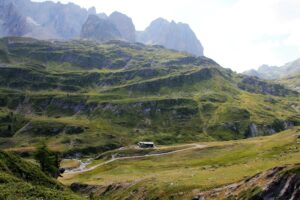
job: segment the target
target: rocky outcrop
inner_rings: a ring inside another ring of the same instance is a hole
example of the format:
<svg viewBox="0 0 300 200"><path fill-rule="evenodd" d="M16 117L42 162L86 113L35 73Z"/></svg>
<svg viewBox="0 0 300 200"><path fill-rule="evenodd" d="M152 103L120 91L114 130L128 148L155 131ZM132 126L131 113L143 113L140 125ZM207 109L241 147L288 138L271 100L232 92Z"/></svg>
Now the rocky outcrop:
<svg viewBox="0 0 300 200"><path fill-rule="evenodd" d="M188 24L181 23L169 22L165 19L159 18L152 22L148 28L144 31L137 34L137 41L142 43L154 45L161 45L167 48L171 49L186 52L198 56L203 56L203 48L200 42L197 38L195 34L189 26Z"/></svg>
<svg viewBox="0 0 300 200"><path fill-rule="evenodd" d="M90 15L85 23L83 24L81 32L81 38L95 40L100 42L104 42L112 40L118 40L122 38L121 34L115 26L115 25L110 22L110 21L103 19L102 19L95 15Z"/></svg>
<svg viewBox="0 0 300 200"><path fill-rule="evenodd" d="M115 91L119 90L120 89L126 89L132 91L137 91L147 93L158 93L162 87L167 87L176 88L182 87L186 84L192 84L199 83L199 82L211 79L216 76L220 76L222 77L223 75L218 69L214 68L205 68L198 71L185 73L173 76L169 76L165 78L158 79L133 84L128 85L113 89ZM107 90L108 93L111 90Z"/></svg>
<svg viewBox="0 0 300 200"><path fill-rule="evenodd" d="M125 15L119 12L114 12L109 16L108 20L115 25L115 26L121 34L123 39L130 42L135 42L135 27L132 21L132 19Z"/></svg>
<svg viewBox="0 0 300 200"><path fill-rule="evenodd" d="M97 185L92 185L80 183L72 183L70 187L73 192L84 194L88 195L90 199L101 199L110 195L114 193L115 192L124 190L128 189L136 183L134 182L132 183L122 183L110 184L105 186ZM124 198L127 199L131 199L129 198Z"/></svg>
<svg viewBox="0 0 300 200"><path fill-rule="evenodd" d="M297 168L286 172L283 176L277 178L266 188L261 192L258 194L251 197L251 200L254 200L259 198L262 199L275 199L286 200L284 199L297 200L300 196L300 172L299 168Z"/></svg>
<svg viewBox="0 0 300 200"><path fill-rule="evenodd" d="M286 130L291 128L298 124L298 122L296 120L295 122L291 120L279 120L277 119L272 122L273 123L267 124L259 124L251 123L246 131L245 136L248 137L253 137L265 135L270 135Z"/></svg>
<svg viewBox="0 0 300 200"><path fill-rule="evenodd" d="M216 188L205 192L202 192L194 196L193 200L212 199L250 199L248 200L273 199L283 200L287 199L294 200L298 200L300 195L300 165L294 166L276 167L248 178L240 182L234 183L230 185L224 186L220 188Z"/></svg>
<svg viewBox="0 0 300 200"><path fill-rule="evenodd" d="M243 90L254 93L267 94L276 96L280 96L293 95L298 94L298 92L291 90L290 90L279 84L269 83L260 79L256 77L246 76L245 75L239 83L238 82L238 87Z"/></svg>
<svg viewBox="0 0 300 200"><path fill-rule="evenodd" d="M94 15L90 15L85 23L83 24L81 32L81 38L93 40L96 40L100 42L107 42L113 40L122 40L130 42L135 42L135 27L132 21L132 19L125 15L119 12L114 12L108 17L102 13L103 14Z"/></svg>

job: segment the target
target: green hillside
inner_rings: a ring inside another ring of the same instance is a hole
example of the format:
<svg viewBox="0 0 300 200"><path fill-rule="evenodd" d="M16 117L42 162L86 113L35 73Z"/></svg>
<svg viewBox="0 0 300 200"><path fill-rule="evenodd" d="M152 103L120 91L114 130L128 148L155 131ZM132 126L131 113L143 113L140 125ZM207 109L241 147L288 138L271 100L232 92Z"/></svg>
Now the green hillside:
<svg viewBox="0 0 300 200"><path fill-rule="evenodd" d="M300 92L300 73L296 73L296 74L288 76L284 78L277 80L277 82L288 87L289 88L297 91Z"/></svg>
<svg viewBox="0 0 300 200"><path fill-rule="evenodd" d="M0 123L0 147L21 153L25 155L34 150L33 146L41 141L46 140L48 145L53 149L69 154L80 152L85 154L102 152L135 143L141 140L150 140L160 144L170 144L200 141L207 141L240 139L262 135L269 135L286 129L294 125L299 125L300 120L299 109L300 105L299 94L280 85L258 79L237 74L221 67L211 59L204 57L195 57L182 53L165 49L160 46L146 46L138 43L134 44L117 41L101 44L85 41L41 41L28 38L2 38L0 42Z"/></svg>
<svg viewBox="0 0 300 200"><path fill-rule="evenodd" d="M185 199L214 199L263 199L269 197L262 191L270 189L269 195L275 195L275 199L279 199L279 191L283 194L287 193L286 196L281 196L281 199L289 199L290 196L299 194L299 188L298 184L300 179L299 173L300 143L300 128L296 128L270 136L258 137L244 140L219 142L195 143L188 145L159 147L153 152L138 152L133 149L126 149L110 152L110 153L120 157L124 156L149 155L145 157L120 159L113 162L103 163L112 158L104 156L99 156L98 160L94 160L87 168L97 167L89 171L64 175L61 180L64 184L72 185L73 190L91 195L95 199L148 199L176 199L180 200ZM294 169L290 172L293 179L280 178L290 168ZM165 153L180 150L171 154L157 156L148 156L152 154L157 154L159 150ZM283 182L274 187L266 188L270 183L278 181ZM279 189L280 188L289 188L288 190ZM88 188L86 184L91 185Z"/></svg>
<svg viewBox="0 0 300 200"><path fill-rule="evenodd" d="M6 152L0 151L0 199L10 200L15 199L45 199L54 200L85 199L81 197L74 194L64 186L60 183L53 179L47 176L40 170L38 166L27 161L23 160L17 156Z"/></svg>

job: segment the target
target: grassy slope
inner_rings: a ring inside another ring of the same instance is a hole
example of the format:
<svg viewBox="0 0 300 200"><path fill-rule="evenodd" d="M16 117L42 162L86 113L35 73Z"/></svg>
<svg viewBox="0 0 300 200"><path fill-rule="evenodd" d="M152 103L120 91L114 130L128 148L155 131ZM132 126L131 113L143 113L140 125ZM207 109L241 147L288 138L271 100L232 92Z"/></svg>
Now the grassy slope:
<svg viewBox="0 0 300 200"><path fill-rule="evenodd" d="M171 144L198 141L227 140L245 138L250 124L254 123L259 127L271 127L275 120L289 120L293 119L296 123L300 123L299 108L299 97L282 88L285 97L249 92L239 89L238 84L244 78L232 72L224 69L208 58L195 58L188 55L157 47L115 42L100 45L81 41L59 42L47 42L21 38L6 38L1 40L0 48L9 58L10 63L2 59L0 78L0 136L0 147L18 151L33 151L32 145L46 139L51 148L65 152L71 152L80 151L84 153L105 151L142 140L152 140L159 144ZM84 128L84 133L66 134L66 128L72 126ZM261 135L268 134L263 129L256 134Z"/></svg>
<svg viewBox="0 0 300 200"><path fill-rule="evenodd" d="M143 196L147 199L152 199L159 196L162 199L168 199L172 196L176 199L189 199L200 191L206 190L241 180L276 166L299 163L300 155L300 142L299 140L300 128L296 128L271 136L254 138L245 140L222 142L200 143L208 146L203 149L193 149L176 153L176 154L159 157L154 157L117 161L98 168L92 171L74 175L66 175L61 181L66 184L74 182L80 182L99 185L107 185L120 183L128 186L121 189L108 192L104 194L103 199L121 199L125 197L131 197L134 199L138 199Z"/></svg>
<svg viewBox="0 0 300 200"><path fill-rule="evenodd" d="M40 170L38 166L23 160L17 156L9 153L0 151L0 199L23 199L52 199L62 200L73 199L83 199L85 198L76 195L67 189L57 181L47 176Z"/></svg>
<svg viewBox="0 0 300 200"><path fill-rule="evenodd" d="M291 89L295 90L299 92L300 92L300 73L296 73L298 74L291 75L287 77L283 78L277 81L281 84L285 85Z"/></svg>

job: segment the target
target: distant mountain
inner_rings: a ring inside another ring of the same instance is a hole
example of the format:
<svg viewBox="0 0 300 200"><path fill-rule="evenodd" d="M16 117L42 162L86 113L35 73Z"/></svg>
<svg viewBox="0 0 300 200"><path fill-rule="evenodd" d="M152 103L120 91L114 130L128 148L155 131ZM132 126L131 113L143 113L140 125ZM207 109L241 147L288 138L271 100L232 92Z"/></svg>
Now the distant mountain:
<svg viewBox="0 0 300 200"><path fill-rule="evenodd" d="M109 17L109 21L115 25L118 30L121 34L124 39L131 42L135 42L135 31L136 33L135 27L132 21L132 19L125 15L119 12L113 12Z"/></svg>
<svg viewBox="0 0 300 200"><path fill-rule="evenodd" d="M197 56L203 56L203 48L200 42L197 38L195 34L189 26L188 24L171 22L161 18L157 18L159 19L154 20L146 30L142 32L137 32L137 41L146 44L161 45L167 48L181 51L185 52L190 53Z"/></svg>
<svg viewBox="0 0 300 200"><path fill-rule="evenodd" d="M26 18L19 14L14 4L10 2L1 0L0 3L0 36L3 35L10 35L21 36L26 34L31 31L31 25Z"/></svg>
<svg viewBox="0 0 300 200"><path fill-rule="evenodd" d="M243 74L256 77L263 79L272 80L289 88L296 91L300 92L300 58L296 60L288 63L281 67L273 66L263 65L256 70L252 69L245 72Z"/></svg>
<svg viewBox="0 0 300 200"><path fill-rule="evenodd" d="M108 20L107 19L103 19L95 15L90 15L85 23L83 24L81 32L81 38L86 39L96 40L102 42L104 42L112 40L118 40L122 39L122 35L121 34L115 26L115 25Z"/></svg>
<svg viewBox="0 0 300 200"><path fill-rule="evenodd" d="M73 3L63 4L59 2L57 3L51 1L41 2L33 2L30 0L0 0L0 37L9 36L22 36L40 39L72 39L81 37L87 39L94 39L102 42L114 39L132 42L138 42L153 45L161 45L167 48L192 54L198 56L203 56L203 48L200 42L188 24L171 22L160 18L152 22L146 30L141 32L136 32L134 23L131 18L119 12L113 12L109 17L104 13L97 13L94 6L87 10ZM89 17L91 15L94 17Z"/></svg>
<svg viewBox="0 0 300 200"><path fill-rule="evenodd" d="M260 78L272 80L276 79L280 79L285 77L293 75L296 73L300 72L300 59L298 59L296 60L286 64L285 65L280 67L274 66L263 65L256 70L252 69L245 72L243 73L250 76L255 76Z"/></svg>
<svg viewBox="0 0 300 200"><path fill-rule="evenodd" d="M0 5L10 5L9 9L14 12L8 12L7 8L2 6L0 8L0 13L7 13L10 15L5 18L1 17L2 24L6 24L6 26L2 25L2 29L6 30L10 30L18 27L17 31L2 31L0 36L25 36L37 38L48 39L70 39L79 36L82 25L86 20L89 14L96 14L95 7L87 10L75 4L71 3L67 4L55 3L50 1L44 2L33 2L29 0L0 0Z"/></svg>

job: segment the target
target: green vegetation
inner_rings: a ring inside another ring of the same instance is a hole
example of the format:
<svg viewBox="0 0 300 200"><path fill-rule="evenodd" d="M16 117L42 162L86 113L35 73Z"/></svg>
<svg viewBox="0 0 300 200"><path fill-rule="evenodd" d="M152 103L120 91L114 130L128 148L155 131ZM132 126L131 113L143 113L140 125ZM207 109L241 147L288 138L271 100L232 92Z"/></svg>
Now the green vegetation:
<svg viewBox="0 0 300 200"><path fill-rule="evenodd" d="M286 77L284 77L281 79L277 80L277 82L286 86L289 88L297 91L300 92L300 73L295 73L292 75L290 75Z"/></svg>
<svg viewBox="0 0 300 200"><path fill-rule="evenodd" d="M0 42L0 49L6 50L9 62L2 59L0 65L0 147L26 155L31 154L35 145L43 141L53 150L62 152L66 155L72 155L76 153L91 154L99 153L136 143L141 140L151 140L158 144L164 144L187 143L197 141L207 141L240 139L254 136L267 135L300 123L299 107L300 109L299 95L293 91L269 82L258 80L250 80L243 76L221 67L212 60L204 57L195 58L183 53L175 52L156 46L148 46L115 41L103 44L99 44L86 41L70 41L66 42L54 41L42 41L26 38L2 38Z"/></svg>
<svg viewBox="0 0 300 200"><path fill-rule="evenodd" d="M13 154L1 151L0 152L0 199L8 199L6 200L15 199L47 199L51 200L55 199L59 200L80 199L85 199L82 197L78 196L74 194L57 181L46 175L40 170L38 166L23 160L17 156Z"/></svg>
<svg viewBox="0 0 300 200"><path fill-rule="evenodd" d="M54 178L59 178L57 177L61 176L60 166L61 158L59 154L60 153L54 152L48 149L48 147L44 144L38 148L35 154L35 158L39 163L42 171L46 174Z"/></svg>
<svg viewBox="0 0 300 200"><path fill-rule="evenodd" d="M85 183L93 185L102 185L95 193L95 198L108 199L122 199L126 198L135 199L154 199L159 197L159 199L192 199L192 197L201 192L233 183L243 180L277 166L291 165L299 163L300 155L300 131L299 127L275 135L235 141L201 143L203 146L192 148L186 146L182 147L186 151L180 151L173 154L154 157L149 157L120 160L102 165L91 171L81 173L64 175L61 181L66 184L70 184L74 182ZM239 188L239 190L246 190L241 194L241 198L258 193L261 189L257 188L246 191L247 188ZM120 155L136 155L137 151L125 149L114 153ZM99 160L95 160L91 166L104 161ZM107 159L105 155L100 158Z"/></svg>

